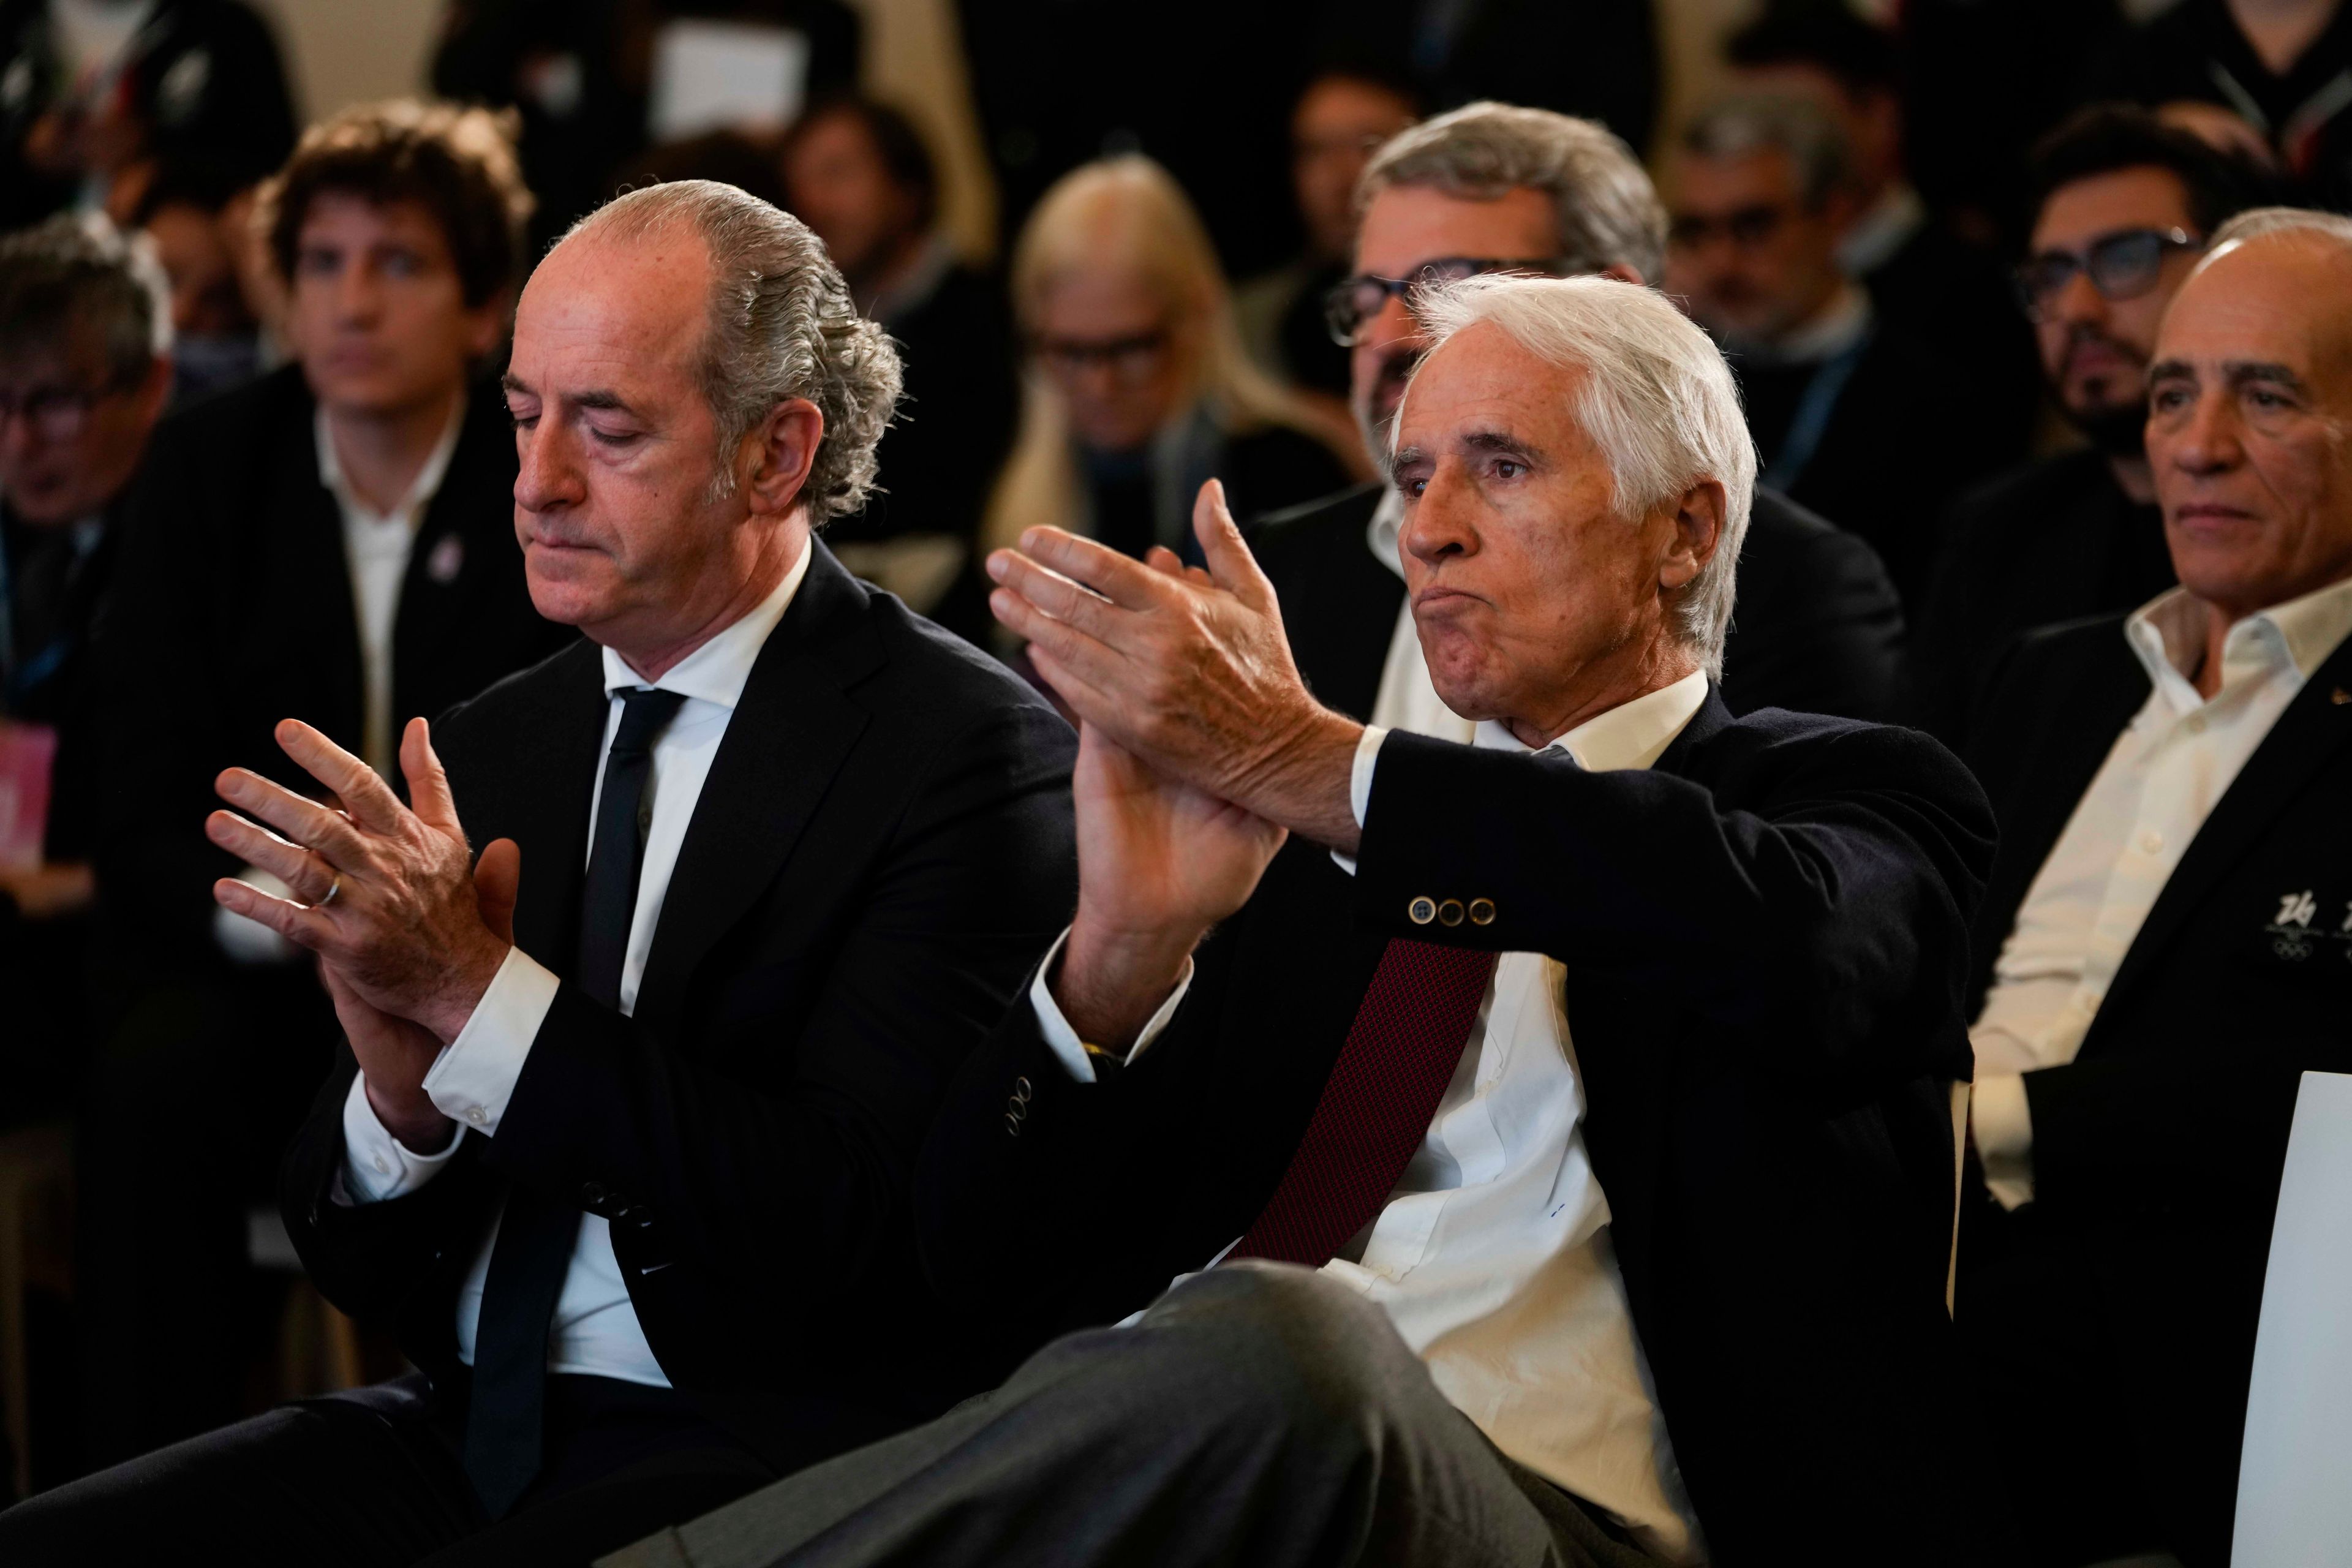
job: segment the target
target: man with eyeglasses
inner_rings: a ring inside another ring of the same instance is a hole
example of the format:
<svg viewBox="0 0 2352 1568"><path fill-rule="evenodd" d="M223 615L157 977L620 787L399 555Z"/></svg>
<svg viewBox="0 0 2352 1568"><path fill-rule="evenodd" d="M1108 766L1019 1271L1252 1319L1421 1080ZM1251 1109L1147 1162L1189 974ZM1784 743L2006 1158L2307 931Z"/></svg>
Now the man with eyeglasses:
<svg viewBox="0 0 2352 1568"><path fill-rule="evenodd" d="M1426 345L1409 304L1413 290L1485 272L1595 273L1653 283L1663 270L1666 218L1649 178L1622 142L1597 123L1540 110L1482 102L1429 120L1390 141L1376 153L1358 189L1355 270L1327 300L1329 331L1350 351L1350 403L1368 453L1382 458L1404 385ZM1875 719L1890 711L1901 616L1892 585L1867 544L1759 487L1740 563L1739 607L1726 644L1725 700L1739 714L1768 706ZM1387 486L1366 485L1259 521L1250 542L1280 597L1295 656L1319 700L1359 719L1446 739L1469 740L1473 729L1435 699L1412 628L1397 545L1401 504Z"/></svg>
<svg viewBox="0 0 2352 1568"><path fill-rule="evenodd" d="M59 217L0 242L0 1127L58 1110L67 1100L88 1038L80 974L95 881L89 863L93 773L88 749L88 645L109 584L121 500L172 387L168 285L156 260L99 218Z"/></svg>
<svg viewBox="0 0 2352 1568"><path fill-rule="evenodd" d="M1811 98L1750 91L1716 101L1684 132L1673 161L1672 227L1664 289L1722 343L1736 368L1767 482L1867 540L1884 560L1910 613L1924 600L1937 516L1962 489L2021 455L2027 422L2011 410L1984 408L1959 367L1883 312L1841 266L1838 247L1853 211L1849 151L1841 124Z"/></svg>
<svg viewBox="0 0 2352 1568"><path fill-rule="evenodd" d="M2016 272L2019 301L2033 325L2050 395L2084 440L2083 447L2031 463L1960 500L1945 521L1934 583L1906 653L1908 720L1957 746L1968 740L1974 706L2000 655L2032 626L2137 607L2175 582L2143 443L2146 370L2161 315L2215 227L2254 200L2254 176L2198 139L2134 107L2092 107L2056 131L2035 153L2036 216L2028 255Z"/></svg>

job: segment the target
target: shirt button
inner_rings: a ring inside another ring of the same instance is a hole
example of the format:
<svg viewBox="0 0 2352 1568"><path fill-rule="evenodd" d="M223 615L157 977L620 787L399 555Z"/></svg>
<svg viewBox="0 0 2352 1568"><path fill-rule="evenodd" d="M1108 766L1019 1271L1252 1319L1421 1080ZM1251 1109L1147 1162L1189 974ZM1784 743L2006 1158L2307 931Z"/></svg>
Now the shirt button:
<svg viewBox="0 0 2352 1568"><path fill-rule="evenodd" d="M388 1173L390 1170L389 1164L383 1155L379 1154L373 1158L373 1168L380 1173Z"/></svg>
<svg viewBox="0 0 2352 1568"><path fill-rule="evenodd" d="M487 1121L487 1111L479 1105L468 1109L465 1113L467 1121L472 1125L480 1126Z"/></svg>
<svg viewBox="0 0 2352 1568"><path fill-rule="evenodd" d="M2207 728L2207 720L2200 714L2191 716L2187 720L2185 727L2188 732L2193 735L2201 735Z"/></svg>
<svg viewBox="0 0 2352 1568"><path fill-rule="evenodd" d="M2159 832L2150 829L2143 835L2140 841L2141 847L2147 854L2154 855L2161 851L2165 842L2163 835Z"/></svg>

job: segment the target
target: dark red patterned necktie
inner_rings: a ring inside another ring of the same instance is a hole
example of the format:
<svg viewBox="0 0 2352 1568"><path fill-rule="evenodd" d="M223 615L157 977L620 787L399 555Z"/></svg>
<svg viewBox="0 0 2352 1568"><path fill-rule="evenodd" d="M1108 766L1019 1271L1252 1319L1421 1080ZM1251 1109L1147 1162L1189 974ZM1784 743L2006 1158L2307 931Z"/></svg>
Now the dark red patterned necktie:
<svg viewBox="0 0 2352 1568"><path fill-rule="evenodd" d="M1460 1059L1496 962L1496 955L1400 938L1391 942L1375 972L1302 1140L1266 1207L1227 1257L1265 1258L1320 1267L1379 1213L1427 1131Z"/></svg>

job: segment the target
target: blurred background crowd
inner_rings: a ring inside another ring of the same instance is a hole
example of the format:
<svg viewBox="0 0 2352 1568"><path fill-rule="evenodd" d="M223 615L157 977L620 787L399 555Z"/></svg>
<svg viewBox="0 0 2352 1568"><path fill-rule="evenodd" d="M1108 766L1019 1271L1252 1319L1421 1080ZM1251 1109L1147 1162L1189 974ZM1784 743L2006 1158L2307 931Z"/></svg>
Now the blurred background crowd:
<svg viewBox="0 0 2352 1568"><path fill-rule="evenodd" d="M1989 664L2023 627L2140 605L2173 580L2140 441L2143 374L2162 306L2213 230L2248 206L2352 205L2352 7L2326 0L1202 0L1180 9L1064 0L0 0L0 1374L11 1487L35 1489L325 1384L356 1382L383 1355L303 1291L269 1201L271 1170L323 1070L328 1009L308 968L270 934L214 910L210 879L236 869L198 834L217 769L275 756L268 726L299 711L386 769L398 720L437 711L564 640L531 613L509 536L515 458L496 380L515 288L550 239L619 188L672 178L726 180L799 215L906 353L908 402L880 450L882 496L826 536L850 567L998 653L976 562L1031 523L1059 522L1129 551L1180 546L1198 484L1220 476L1245 521L1371 484L1378 408L1351 380L1351 349L1399 286L1503 266L1594 271L1609 256L1419 253L1399 278L1359 258L1357 179L1383 141L1430 114L1491 99L1601 122L1651 171L1669 219L1658 282L1733 356L1769 488L1865 545L1863 621L1832 705L1965 741Z"/></svg>

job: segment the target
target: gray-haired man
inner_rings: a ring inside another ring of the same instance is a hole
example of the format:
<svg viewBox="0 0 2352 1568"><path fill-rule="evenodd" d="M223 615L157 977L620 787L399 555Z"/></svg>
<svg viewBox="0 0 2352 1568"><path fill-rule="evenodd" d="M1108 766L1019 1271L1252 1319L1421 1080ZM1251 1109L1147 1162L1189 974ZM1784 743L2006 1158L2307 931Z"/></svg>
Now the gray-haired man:
<svg viewBox="0 0 2352 1568"><path fill-rule="evenodd" d="M576 1561L935 1411L959 1388L955 1357L925 1311L907 1186L917 1149L955 1068L996 1021L1069 903L1068 729L1003 668L847 575L814 531L861 503L899 380L896 354L803 225L731 187L691 181L637 191L585 219L544 261L522 296L506 393L517 430L516 525L536 606L587 638L402 739L409 803L308 725L282 723L278 739L341 810L229 770L212 840L286 882L291 900L224 880L218 900L317 952L350 1045L288 1159L285 1219L320 1290L353 1316L388 1321L419 1373L355 1394L282 1409L49 1493L0 1518L0 1554L13 1563L200 1558L257 1563L404 1563L458 1545L487 1562Z"/></svg>
<svg viewBox="0 0 2352 1568"><path fill-rule="evenodd" d="M1352 402L1369 452L1381 458L1402 384L1426 344L1404 297L1414 284L1482 269L1595 273L1654 284L1664 269L1666 219L1650 179L1624 144L1600 124L1547 110L1482 102L1429 120L1389 140L1373 157L1358 189L1354 270L1329 300L1329 327L1349 346ZM1740 564L1740 611L1726 643L1724 696L1735 714L1773 706L1864 719L1885 718L1892 704L1901 611L1885 571L1868 545L1766 489L1759 489ZM1400 509L1384 485L1366 485L1262 521L1251 531L1251 546L1284 599L1287 628L1303 674L1322 700L1360 719L1458 741L1470 731L1435 699L1419 662L1396 541Z"/></svg>
<svg viewBox="0 0 2352 1568"><path fill-rule="evenodd" d="M1953 997L1991 837L1984 800L1957 760L1914 732L1776 711L1734 719L1714 688L1754 467L1727 369L1704 336L1652 290L1594 279L1468 280L1428 300L1432 348L1400 406L1395 462L1412 612L1435 689L1477 732L1470 746L1358 723L1310 697L1289 658L1281 609L1212 487L1195 514L1208 571L1126 559L1052 528L991 559L995 609L1085 722L1076 780L1082 881L1076 921L1003 1029L963 1072L929 1145L917 1190L930 1272L967 1331L1112 1321L1190 1268L1135 1324L1055 1340L995 1392L929 1426L814 1469L625 1555L633 1563L1536 1563L2003 1562L1956 1433L1947 1297L1957 1163L1950 1084L1969 1065Z"/></svg>

